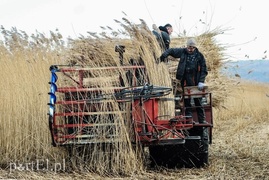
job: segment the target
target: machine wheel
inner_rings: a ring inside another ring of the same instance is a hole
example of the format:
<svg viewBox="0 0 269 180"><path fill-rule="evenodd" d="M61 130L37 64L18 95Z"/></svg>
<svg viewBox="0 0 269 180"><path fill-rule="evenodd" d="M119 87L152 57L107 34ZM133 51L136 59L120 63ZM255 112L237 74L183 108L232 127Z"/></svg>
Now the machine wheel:
<svg viewBox="0 0 269 180"><path fill-rule="evenodd" d="M201 139L186 139L186 140L185 144L169 145L164 145L150 146L149 149L151 165L151 167L160 166L162 166L168 168L198 168L203 167L208 164L208 143L209 145L208 136L208 128L204 128L198 127L200 128L194 129L196 133L191 132L196 135L200 134Z"/></svg>
<svg viewBox="0 0 269 180"><path fill-rule="evenodd" d="M150 166L153 167L160 166L168 168L174 168L180 166L180 162L178 161L178 157L183 156L183 154L181 150L179 149L182 149L182 145L157 145L155 146L151 146L149 147L150 161Z"/></svg>
<svg viewBox="0 0 269 180"><path fill-rule="evenodd" d="M186 148L190 150L190 158L192 161L194 166L192 167L203 167L206 165L208 165L208 159L209 151L208 153L209 143L209 135L208 128L204 127L195 127L190 131L190 135L195 136L200 136L201 138L201 140L194 142L190 141L186 143ZM193 152L193 157L192 155Z"/></svg>

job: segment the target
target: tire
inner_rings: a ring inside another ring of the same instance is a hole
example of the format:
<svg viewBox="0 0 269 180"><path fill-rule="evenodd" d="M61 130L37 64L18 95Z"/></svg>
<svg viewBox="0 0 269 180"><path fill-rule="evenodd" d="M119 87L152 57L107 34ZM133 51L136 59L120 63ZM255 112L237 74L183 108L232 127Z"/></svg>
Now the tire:
<svg viewBox="0 0 269 180"><path fill-rule="evenodd" d="M168 168L200 168L205 166L208 165L208 147L209 143L208 138L208 128L199 127L192 132L192 136L196 136L199 134L200 138L198 139L186 139L186 140L185 144L169 145L161 145L151 146L149 147L150 159L150 165L151 167L162 166Z"/></svg>
<svg viewBox="0 0 269 180"><path fill-rule="evenodd" d="M183 155L181 150L183 146L181 145L158 145L154 146L150 146L149 148L150 160L150 166L153 168L157 166L160 166L168 168L172 168L179 167L181 164L178 159L178 157L182 157L182 155Z"/></svg>
<svg viewBox="0 0 269 180"><path fill-rule="evenodd" d="M208 128L202 127L194 127L196 128L191 129L190 134L192 136L200 136L200 140L190 140L186 141L185 145L186 155L185 153L186 161L187 162L185 165L185 167L194 168L192 167L199 168L203 167L207 165L208 165L208 156L209 152L208 151L209 143Z"/></svg>

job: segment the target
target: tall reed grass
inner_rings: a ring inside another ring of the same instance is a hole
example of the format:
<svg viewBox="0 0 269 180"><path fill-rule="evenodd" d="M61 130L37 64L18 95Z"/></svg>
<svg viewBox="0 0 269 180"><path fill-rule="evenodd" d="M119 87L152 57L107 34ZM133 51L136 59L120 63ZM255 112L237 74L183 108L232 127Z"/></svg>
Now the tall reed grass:
<svg viewBox="0 0 269 180"><path fill-rule="evenodd" d="M12 162L28 162L34 159L56 159L59 155L56 149L51 149L48 129L48 120L47 111L48 96L49 66L52 64L59 63L61 60L58 55L61 50L62 46L58 44L56 47L53 47L55 42L51 39L47 38L39 39L41 34L33 35L31 41L26 34L15 29L9 31L2 28L2 33L5 37L5 41L1 43L1 55L0 60L2 67L2 69L0 73L2 77L0 81L2 85L1 92L1 101L0 136L1 134L0 164L7 168ZM42 39L43 43L38 42Z"/></svg>

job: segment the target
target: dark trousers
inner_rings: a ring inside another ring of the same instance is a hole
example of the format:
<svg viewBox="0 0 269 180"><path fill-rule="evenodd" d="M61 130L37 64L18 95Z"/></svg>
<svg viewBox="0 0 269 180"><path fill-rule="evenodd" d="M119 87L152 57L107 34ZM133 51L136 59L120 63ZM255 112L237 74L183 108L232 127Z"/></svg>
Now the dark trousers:
<svg viewBox="0 0 269 180"><path fill-rule="evenodd" d="M195 106L196 106L196 109L199 123L204 123L205 121L205 115L204 108L202 106L202 102L201 104L202 98L193 98ZM185 116L191 116L192 118L192 109L191 100L189 97L188 99L184 99L185 111Z"/></svg>

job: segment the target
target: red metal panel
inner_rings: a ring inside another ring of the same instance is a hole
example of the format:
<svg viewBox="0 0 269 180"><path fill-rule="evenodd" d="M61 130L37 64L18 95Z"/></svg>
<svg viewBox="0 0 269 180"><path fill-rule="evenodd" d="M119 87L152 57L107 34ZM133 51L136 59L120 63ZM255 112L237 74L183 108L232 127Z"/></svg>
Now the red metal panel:
<svg viewBox="0 0 269 180"><path fill-rule="evenodd" d="M137 130L141 131L145 131L143 133L149 132L153 132L154 131L153 127L154 121L156 121L158 114L158 103L156 99L149 99L144 102L142 101L144 100L135 100L133 104L133 111L132 116L133 114L133 120L134 120L136 124Z"/></svg>

